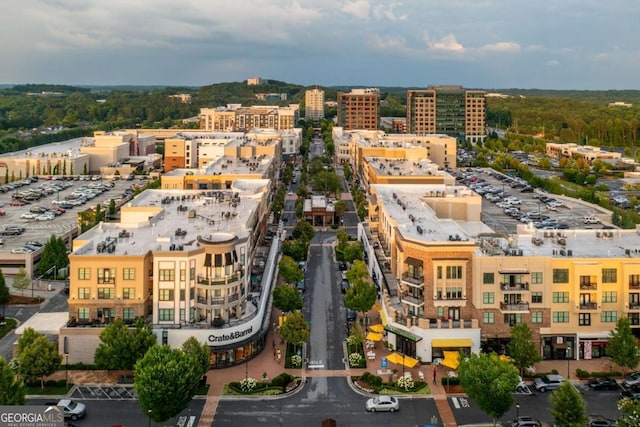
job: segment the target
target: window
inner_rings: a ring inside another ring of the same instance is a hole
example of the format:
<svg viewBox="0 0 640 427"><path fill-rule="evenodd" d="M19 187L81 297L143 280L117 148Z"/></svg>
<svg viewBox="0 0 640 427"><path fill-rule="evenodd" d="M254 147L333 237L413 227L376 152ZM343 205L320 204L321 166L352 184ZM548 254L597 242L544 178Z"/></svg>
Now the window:
<svg viewBox="0 0 640 427"><path fill-rule="evenodd" d="M569 279L569 270L567 269L553 269L553 282L554 284L561 283L568 283Z"/></svg>
<svg viewBox="0 0 640 427"><path fill-rule="evenodd" d="M448 266L447 265L446 270L447 279L462 279L462 266Z"/></svg>
<svg viewBox="0 0 640 427"><path fill-rule="evenodd" d="M181 308L179 312L179 320L181 321L185 321L186 319L186 310L183 308Z"/></svg>
<svg viewBox="0 0 640 427"><path fill-rule="evenodd" d="M107 322L112 321L115 319L115 308L99 308L98 307L97 312L98 319L103 320Z"/></svg>
<svg viewBox="0 0 640 427"><path fill-rule="evenodd" d="M190 270L190 280L195 280L196 272L195 267L192 267Z"/></svg>
<svg viewBox="0 0 640 427"><path fill-rule="evenodd" d="M485 272L484 274L483 272L483 284L494 284L495 282L495 274L492 272L488 272L490 273Z"/></svg>
<svg viewBox="0 0 640 427"><path fill-rule="evenodd" d="M169 321L173 320L174 316L174 310L172 309L159 309L158 312L158 316L159 321Z"/></svg>
<svg viewBox="0 0 640 427"><path fill-rule="evenodd" d="M449 299L462 299L462 288L460 287L447 287L446 290L446 298Z"/></svg>
<svg viewBox="0 0 640 427"><path fill-rule="evenodd" d="M492 312L484 312L483 315L483 323L487 324L491 324L495 323L495 314Z"/></svg>
<svg viewBox="0 0 640 427"><path fill-rule="evenodd" d="M133 300L135 297L135 288L124 288L123 291L123 299L128 300Z"/></svg>
<svg viewBox="0 0 640 427"><path fill-rule="evenodd" d="M172 289L159 289L158 294L158 300L161 301L171 301L173 300L174 292Z"/></svg>
<svg viewBox="0 0 640 427"><path fill-rule="evenodd" d="M87 308L79 308L78 311L78 319L81 320L89 320L89 309Z"/></svg>
<svg viewBox="0 0 640 427"><path fill-rule="evenodd" d="M568 303L569 301L569 293L567 292L553 292L552 295L552 302L555 303Z"/></svg>
<svg viewBox="0 0 640 427"><path fill-rule="evenodd" d="M124 268L123 271L123 280L135 280L135 269L131 268Z"/></svg>
<svg viewBox="0 0 640 427"><path fill-rule="evenodd" d="M81 268L79 269L78 270L78 279L81 280L90 280L90 269L88 268Z"/></svg>
<svg viewBox="0 0 640 427"><path fill-rule="evenodd" d="M115 284L115 268L99 268L98 271L98 284Z"/></svg>
<svg viewBox="0 0 640 427"><path fill-rule="evenodd" d="M617 281L617 269L603 268L602 271L602 282L605 283L616 283Z"/></svg>
<svg viewBox="0 0 640 427"><path fill-rule="evenodd" d="M553 323L568 323L569 321L569 312L565 311L561 311L559 312L553 312L552 315L552 319Z"/></svg>
<svg viewBox="0 0 640 427"><path fill-rule="evenodd" d="M495 301L494 293L492 292L484 292L483 295L483 303L486 304L493 304Z"/></svg>
<svg viewBox="0 0 640 427"><path fill-rule="evenodd" d="M606 323L613 323L617 322L617 312L615 311L602 311L601 314L601 322Z"/></svg>
<svg viewBox="0 0 640 427"><path fill-rule="evenodd" d="M531 296L532 302L533 303L542 303L543 301L543 293L541 292L532 292Z"/></svg>
<svg viewBox="0 0 640 427"><path fill-rule="evenodd" d="M534 284L542 284L543 282L543 273L541 272L532 272L531 275L531 283Z"/></svg>
<svg viewBox="0 0 640 427"><path fill-rule="evenodd" d="M186 295L186 289L180 289L180 301L185 301Z"/></svg>
<svg viewBox="0 0 640 427"><path fill-rule="evenodd" d="M516 313L518 314L505 314L504 317L504 323L509 325L510 326L514 326L518 324L522 323L522 314Z"/></svg>
<svg viewBox="0 0 640 427"><path fill-rule="evenodd" d="M162 281L174 281L175 277L175 271L172 269L160 269L159 272L159 280Z"/></svg>
<svg viewBox="0 0 640 427"><path fill-rule="evenodd" d="M90 297L90 288L79 288L78 291L78 299L89 299Z"/></svg>
<svg viewBox="0 0 640 427"><path fill-rule="evenodd" d="M591 314L589 313L579 313L579 325L582 326L590 326L591 324Z"/></svg>
<svg viewBox="0 0 640 427"><path fill-rule="evenodd" d="M633 275L629 275L629 285L633 287L639 287L640 285L640 275L636 274L631 274Z"/></svg>
<svg viewBox="0 0 640 427"><path fill-rule="evenodd" d="M542 323L543 321L543 312L541 312L535 311L537 312L532 312L531 317L532 324L533 323Z"/></svg>
<svg viewBox="0 0 640 427"><path fill-rule="evenodd" d="M123 320L127 321L128 320L133 320L134 318L134 309L132 308L124 308L123 311Z"/></svg>
<svg viewBox="0 0 640 427"><path fill-rule="evenodd" d="M185 281L186 279L186 270L184 269L180 269L180 281Z"/></svg>
<svg viewBox="0 0 640 427"><path fill-rule="evenodd" d="M442 266L437 266L436 272L437 274L437 279L442 279Z"/></svg>
<svg viewBox="0 0 640 427"><path fill-rule="evenodd" d="M114 299L114 289L112 288L98 288L98 299Z"/></svg>
<svg viewBox="0 0 640 427"><path fill-rule="evenodd" d="M616 303L617 301L617 292L615 291L605 291L603 292L602 301L604 303Z"/></svg>

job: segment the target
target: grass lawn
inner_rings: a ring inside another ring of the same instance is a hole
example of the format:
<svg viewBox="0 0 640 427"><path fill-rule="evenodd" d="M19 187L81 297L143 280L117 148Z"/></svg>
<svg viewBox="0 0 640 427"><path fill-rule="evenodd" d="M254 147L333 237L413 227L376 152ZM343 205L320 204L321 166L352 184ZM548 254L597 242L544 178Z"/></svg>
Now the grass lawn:
<svg viewBox="0 0 640 427"><path fill-rule="evenodd" d="M40 389L40 384L31 384L25 386L25 395L67 395L73 386L72 384L65 386L63 381L62 385L45 385L44 389Z"/></svg>
<svg viewBox="0 0 640 427"><path fill-rule="evenodd" d="M0 338L4 337L8 333L15 328L17 322L15 319L9 318L5 318L4 323L5 321L6 325L0 326Z"/></svg>

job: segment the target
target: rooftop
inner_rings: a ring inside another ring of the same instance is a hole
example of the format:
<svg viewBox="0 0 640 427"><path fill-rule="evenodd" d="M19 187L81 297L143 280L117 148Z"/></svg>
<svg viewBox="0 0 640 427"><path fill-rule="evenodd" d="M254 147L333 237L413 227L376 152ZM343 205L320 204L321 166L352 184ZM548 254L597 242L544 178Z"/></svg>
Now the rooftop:
<svg viewBox="0 0 640 427"><path fill-rule="evenodd" d="M401 158L389 158L367 157L365 159L372 168L375 169L378 175L396 175L400 176L404 175L408 176L425 175L437 175L454 179L446 171L440 170L438 165L427 159L416 160Z"/></svg>

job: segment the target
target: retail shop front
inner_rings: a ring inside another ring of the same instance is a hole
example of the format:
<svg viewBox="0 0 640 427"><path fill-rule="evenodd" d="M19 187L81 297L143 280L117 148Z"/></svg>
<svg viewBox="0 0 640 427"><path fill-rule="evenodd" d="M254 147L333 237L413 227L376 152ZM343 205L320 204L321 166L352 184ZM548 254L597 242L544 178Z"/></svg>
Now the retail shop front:
<svg viewBox="0 0 640 427"><path fill-rule="evenodd" d="M578 334L578 347L579 351L578 355L579 359L588 360L606 356L606 347L608 344L609 338L609 331L598 333Z"/></svg>
<svg viewBox="0 0 640 427"><path fill-rule="evenodd" d="M543 360L559 360L576 359L576 336L572 335L553 335L551 336L542 336L542 354Z"/></svg>

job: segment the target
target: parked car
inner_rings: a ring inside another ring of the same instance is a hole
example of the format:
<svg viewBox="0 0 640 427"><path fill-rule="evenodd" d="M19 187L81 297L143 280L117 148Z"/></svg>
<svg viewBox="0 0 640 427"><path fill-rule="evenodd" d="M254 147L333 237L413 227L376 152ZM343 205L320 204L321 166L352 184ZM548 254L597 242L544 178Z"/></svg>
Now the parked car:
<svg viewBox="0 0 640 427"><path fill-rule="evenodd" d="M347 320L348 322L352 322L356 320L357 316L357 315L356 311L349 309L347 309L347 315L346 313Z"/></svg>
<svg viewBox="0 0 640 427"><path fill-rule="evenodd" d="M626 388L631 387L640 386L640 371L636 371L629 374L623 379L622 385Z"/></svg>
<svg viewBox="0 0 640 427"><path fill-rule="evenodd" d="M590 415L588 419L588 423L587 426L590 427L612 427L617 425L616 421L611 419L609 419L601 415Z"/></svg>
<svg viewBox="0 0 640 427"><path fill-rule="evenodd" d="M19 247L21 248L15 248L11 250L11 253L14 254L27 254L33 252L33 251L29 249L24 247Z"/></svg>
<svg viewBox="0 0 640 427"><path fill-rule="evenodd" d="M618 390L619 386L617 382L613 379L609 377L601 377L599 378L595 378L587 382L587 384L591 389L596 390Z"/></svg>
<svg viewBox="0 0 640 427"><path fill-rule="evenodd" d="M343 279L341 283L341 292L344 293L349 289L350 285L348 281L349 280Z"/></svg>
<svg viewBox="0 0 640 427"><path fill-rule="evenodd" d="M399 403L398 399L392 396L385 395L381 395L367 400L366 405L367 411L372 412L381 412L383 411L394 412L399 410Z"/></svg>
<svg viewBox="0 0 640 427"><path fill-rule="evenodd" d="M542 427L542 423L540 421L529 416L519 416L518 418L513 420L510 425L512 427Z"/></svg>
<svg viewBox="0 0 640 427"><path fill-rule="evenodd" d="M562 385L565 380L564 376L553 374L548 374L541 377L536 378L534 381L534 386L537 391L544 392L548 390L552 390L556 389Z"/></svg>

